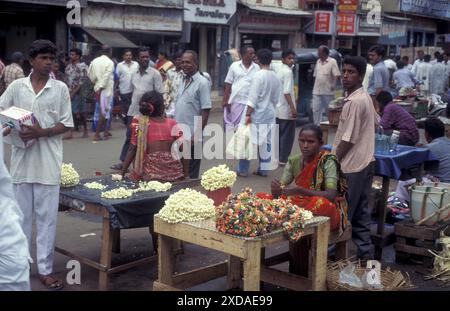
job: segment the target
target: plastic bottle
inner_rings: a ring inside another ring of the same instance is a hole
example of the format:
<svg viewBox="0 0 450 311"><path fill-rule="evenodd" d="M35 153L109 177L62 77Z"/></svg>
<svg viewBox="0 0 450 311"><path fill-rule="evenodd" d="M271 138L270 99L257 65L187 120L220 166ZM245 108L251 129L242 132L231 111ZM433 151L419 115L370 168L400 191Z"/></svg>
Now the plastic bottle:
<svg viewBox="0 0 450 311"><path fill-rule="evenodd" d="M400 132L396 130L394 130L391 136L389 144L390 145L389 148L390 153L395 153L396 151L397 146L399 139Z"/></svg>

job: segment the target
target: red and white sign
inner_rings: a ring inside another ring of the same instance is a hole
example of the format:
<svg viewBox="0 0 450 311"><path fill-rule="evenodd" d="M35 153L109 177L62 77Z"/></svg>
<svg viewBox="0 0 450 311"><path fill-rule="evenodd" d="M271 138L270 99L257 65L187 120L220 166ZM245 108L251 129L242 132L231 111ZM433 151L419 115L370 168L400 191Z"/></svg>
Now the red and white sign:
<svg viewBox="0 0 450 311"><path fill-rule="evenodd" d="M359 0L339 0L338 11L344 13L356 13L356 12L358 8Z"/></svg>
<svg viewBox="0 0 450 311"><path fill-rule="evenodd" d="M317 34L331 34L332 29L331 29L333 17L331 11L315 11L315 31L313 31Z"/></svg>
<svg viewBox="0 0 450 311"><path fill-rule="evenodd" d="M337 26L336 24L338 36L339 35L343 35L354 36L356 33L356 14L341 13L337 13Z"/></svg>

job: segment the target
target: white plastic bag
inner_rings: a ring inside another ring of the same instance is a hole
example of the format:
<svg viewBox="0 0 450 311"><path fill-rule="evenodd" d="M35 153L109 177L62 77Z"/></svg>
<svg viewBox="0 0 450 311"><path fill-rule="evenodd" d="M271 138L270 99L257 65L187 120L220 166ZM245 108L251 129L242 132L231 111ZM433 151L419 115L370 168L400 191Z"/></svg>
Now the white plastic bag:
<svg viewBox="0 0 450 311"><path fill-rule="evenodd" d="M235 159L244 159L251 160L253 153L253 145L251 139L251 130L250 125L239 125L237 130L232 137L228 144L226 148L226 153L231 156Z"/></svg>

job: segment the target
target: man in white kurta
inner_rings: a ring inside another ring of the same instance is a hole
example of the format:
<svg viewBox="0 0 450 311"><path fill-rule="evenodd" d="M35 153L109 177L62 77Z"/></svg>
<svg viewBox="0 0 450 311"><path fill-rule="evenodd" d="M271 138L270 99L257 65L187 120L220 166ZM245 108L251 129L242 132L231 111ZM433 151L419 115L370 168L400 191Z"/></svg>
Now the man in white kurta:
<svg viewBox="0 0 450 311"><path fill-rule="evenodd" d="M30 46L30 62L33 67L33 72L27 77L16 80L7 89L0 99L0 111L13 106L27 110L33 113L37 123L20 131L21 138L25 140L36 139L35 143L26 149L13 146L11 160L11 173L16 197L24 217L22 226L31 247L33 211L35 213L36 225L37 266L41 282L51 289L60 289L62 285L60 281L51 276L53 268L54 247L59 199L59 190L61 170L63 155L62 134L73 126L70 97L68 88L63 82L49 78L50 69L56 53L56 47L49 40L37 40Z"/></svg>
<svg viewBox="0 0 450 311"><path fill-rule="evenodd" d="M241 51L242 56L242 60L232 63L225 79L225 85L222 105L224 109L224 120L225 130L236 130L239 124L248 99L249 90L255 74L260 68L253 60L255 53L254 49L250 46L244 46Z"/></svg>
<svg viewBox="0 0 450 311"><path fill-rule="evenodd" d="M3 144L2 137L0 134L0 229L0 291L14 291L12 290L25 291L30 290L29 273L29 259L30 259L27 239L21 227L23 215L15 199L10 175L5 167L3 155Z"/></svg>

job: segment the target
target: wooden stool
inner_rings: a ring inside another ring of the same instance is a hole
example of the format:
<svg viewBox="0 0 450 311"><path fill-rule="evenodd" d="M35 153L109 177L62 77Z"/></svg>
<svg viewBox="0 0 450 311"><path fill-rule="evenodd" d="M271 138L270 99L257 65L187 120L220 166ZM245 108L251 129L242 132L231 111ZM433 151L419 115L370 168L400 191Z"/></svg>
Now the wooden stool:
<svg viewBox="0 0 450 311"><path fill-rule="evenodd" d="M401 263L409 260L410 259L422 261L423 265L430 267L433 263L433 255L427 251L428 249L437 250L437 246L435 244L436 239L440 237L440 232L444 229L446 235L450 235L450 222L446 222L442 224L438 224L431 226L419 225L415 225L412 220L404 220L406 221L399 222L395 224L395 228L396 242L394 246L396 253L396 261Z"/></svg>

